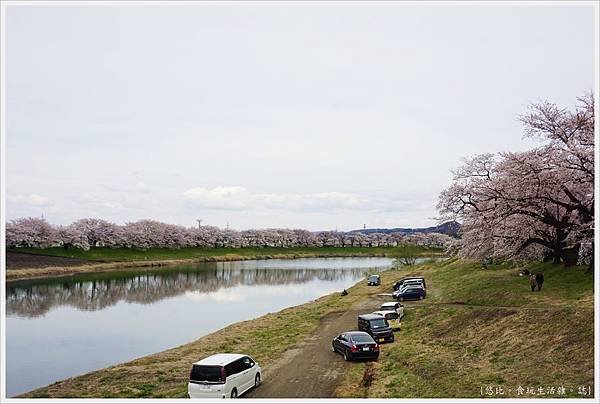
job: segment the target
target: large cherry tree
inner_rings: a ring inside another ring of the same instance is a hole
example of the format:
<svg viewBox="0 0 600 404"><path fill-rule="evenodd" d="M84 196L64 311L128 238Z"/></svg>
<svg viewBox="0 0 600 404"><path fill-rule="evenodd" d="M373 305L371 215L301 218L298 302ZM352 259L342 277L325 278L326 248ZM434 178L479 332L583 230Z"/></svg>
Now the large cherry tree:
<svg viewBox="0 0 600 404"><path fill-rule="evenodd" d="M467 257L480 259L499 258L548 258L570 265L577 263L580 255L581 246L593 244L594 200L594 125L593 96L589 94L580 98L573 112L547 102L532 105L527 114L521 117L526 135L538 137L543 141L542 145L529 151L516 153L482 154L466 160L454 173L451 185L440 194L438 208L444 219L454 219L462 222L460 254Z"/></svg>

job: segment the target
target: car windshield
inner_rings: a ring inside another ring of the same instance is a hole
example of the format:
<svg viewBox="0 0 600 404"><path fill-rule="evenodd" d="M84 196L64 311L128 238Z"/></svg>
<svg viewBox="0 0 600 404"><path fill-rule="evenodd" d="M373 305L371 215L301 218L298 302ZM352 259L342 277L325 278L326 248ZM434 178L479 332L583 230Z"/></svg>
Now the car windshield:
<svg viewBox="0 0 600 404"><path fill-rule="evenodd" d="M218 366L193 365L190 375L190 380L194 381L205 382L222 382L222 373L221 368L222 367Z"/></svg>
<svg viewBox="0 0 600 404"><path fill-rule="evenodd" d="M370 276L369 279L370 281L374 281L378 280L378 276L374 275L372 276Z"/></svg>
<svg viewBox="0 0 600 404"><path fill-rule="evenodd" d="M375 341L367 334L355 334L351 336L351 338L352 340L357 343L372 343Z"/></svg>
<svg viewBox="0 0 600 404"><path fill-rule="evenodd" d="M382 318L383 319L379 319L371 320L370 323L372 328L378 328L387 327L388 325L387 321L386 320Z"/></svg>

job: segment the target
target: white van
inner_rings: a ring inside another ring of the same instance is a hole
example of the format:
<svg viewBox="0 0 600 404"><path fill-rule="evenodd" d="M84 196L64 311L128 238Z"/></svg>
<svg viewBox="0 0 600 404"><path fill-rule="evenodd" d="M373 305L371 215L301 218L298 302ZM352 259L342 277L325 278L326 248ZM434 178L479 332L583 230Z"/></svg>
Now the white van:
<svg viewBox="0 0 600 404"><path fill-rule="evenodd" d="M397 312L400 319L404 317L404 307L401 303L397 302L386 302L381 305L380 310L381 311L387 311L391 310Z"/></svg>
<svg viewBox="0 0 600 404"><path fill-rule="evenodd" d="M236 398L244 393L253 387L258 387L261 382L261 368L252 358L246 355L238 354L216 354L194 363L190 373L190 379L188 385L188 396L191 398Z"/></svg>

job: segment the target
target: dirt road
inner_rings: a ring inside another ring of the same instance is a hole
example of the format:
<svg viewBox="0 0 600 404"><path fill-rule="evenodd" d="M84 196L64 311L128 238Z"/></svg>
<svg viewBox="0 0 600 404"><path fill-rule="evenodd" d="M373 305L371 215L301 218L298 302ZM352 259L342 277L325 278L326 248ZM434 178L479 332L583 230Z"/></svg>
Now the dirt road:
<svg viewBox="0 0 600 404"><path fill-rule="evenodd" d="M331 313L321 319L321 323L316 333L300 345L288 350L284 356L268 369L264 369L263 383L260 387L247 393L246 398L331 398L338 384L342 381L347 367L355 365L350 362L345 362L341 355L331 351L332 338L342 332L357 329L357 315L375 311L383 301L390 301L389 297L376 296L372 299L355 304L349 311Z"/></svg>

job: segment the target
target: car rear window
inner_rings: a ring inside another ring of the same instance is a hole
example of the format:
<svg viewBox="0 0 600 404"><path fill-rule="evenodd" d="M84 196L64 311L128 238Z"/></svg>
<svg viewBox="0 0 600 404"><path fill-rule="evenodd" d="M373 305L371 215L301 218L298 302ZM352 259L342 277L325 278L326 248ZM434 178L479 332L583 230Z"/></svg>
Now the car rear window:
<svg viewBox="0 0 600 404"><path fill-rule="evenodd" d="M383 319L379 319L371 320L370 323L371 327L374 328L381 328L389 326L386 320L382 318Z"/></svg>
<svg viewBox="0 0 600 404"><path fill-rule="evenodd" d="M219 366L193 365L190 375L190 381L211 382L222 382L222 376L221 367Z"/></svg>
<svg viewBox="0 0 600 404"><path fill-rule="evenodd" d="M360 343L374 343L374 340L367 334L354 334L356 335L351 335L351 339L355 342Z"/></svg>

